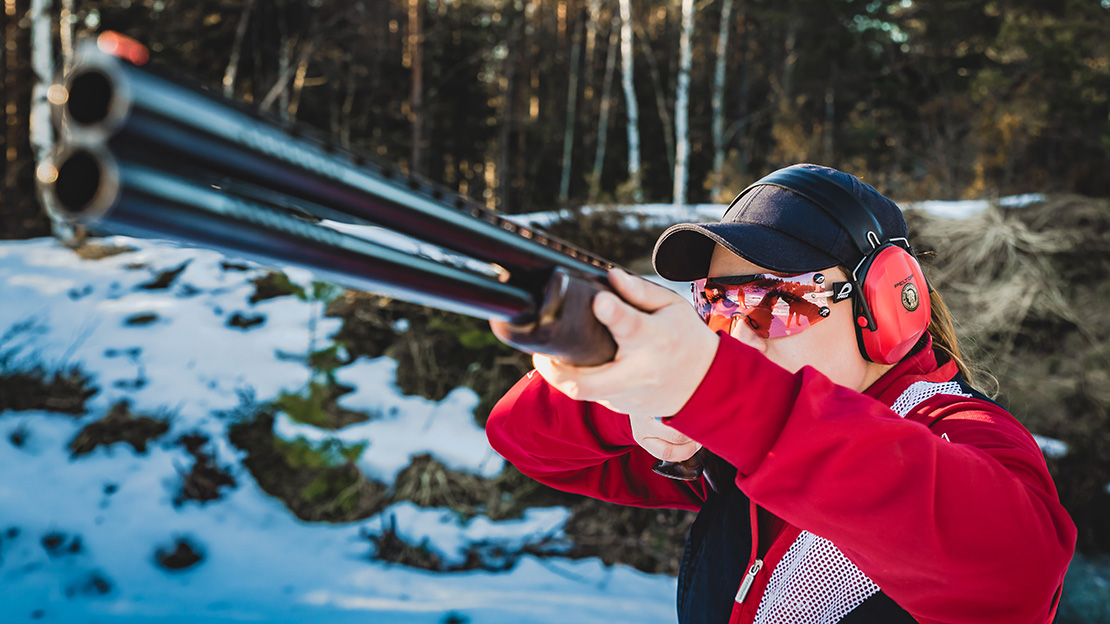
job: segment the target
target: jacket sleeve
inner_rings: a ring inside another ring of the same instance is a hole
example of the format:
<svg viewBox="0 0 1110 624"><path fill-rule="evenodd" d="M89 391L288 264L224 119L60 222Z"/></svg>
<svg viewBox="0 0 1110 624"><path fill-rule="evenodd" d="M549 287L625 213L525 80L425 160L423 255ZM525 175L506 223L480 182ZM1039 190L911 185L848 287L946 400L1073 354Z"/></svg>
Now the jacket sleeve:
<svg viewBox="0 0 1110 624"><path fill-rule="evenodd" d="M666 422L738 467L737 485L755 502L794 525L832 541L887 594L914 615L931 622L1049 622L1055 598L1074 549L1076 529L1060 503L1039 448L1028 433L1003 409L985 400L963 399L950 403L934 398L918 407L937 411L934 429L898 416L881 402L835 384L810 367L792 374L734 339L723 335L715 360L699 388L684 407Z"/></svg>
<svg viewBox="0 0 1110 624"><path fill-rule="evenodd" d="M486 433L492 447L523 473L551 487L624 505L692 509L700 508L699 484L688 484L657 475L650 469L655 459L634 442L627 416L613 412L597 404L571 400L545 382L541 376L532 371L518 382L495 406L486 425Z"/></svg>

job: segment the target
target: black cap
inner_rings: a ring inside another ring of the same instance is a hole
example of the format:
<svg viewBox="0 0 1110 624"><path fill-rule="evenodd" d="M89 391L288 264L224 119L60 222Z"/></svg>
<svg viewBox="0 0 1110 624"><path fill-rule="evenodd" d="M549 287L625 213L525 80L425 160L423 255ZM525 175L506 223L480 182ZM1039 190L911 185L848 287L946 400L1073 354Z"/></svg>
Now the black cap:
<svg viewBox="0 0 1110 624"><path fill-rule="evenodd" d="M718 244L753 263L775 272L802 273L826 269L837 265L855 267L866 254L842 224L848 215L861 212L857 206L831 206L842 217L838 220L813 200L779 185L773 180L800 173L824 184L823 177L845 191L829 194L825 201L837 201L842 204L857 200L880 230L876 233L880 243L907 236L907 229L900 207L854 176L831 168L809 164L798 164L773 173L747 188L729 206L720 222L711 224L685 223L671 226L658 238L653 255L653 264L659 275L671 281L689 281L706 277L714 247Z"/></svg>

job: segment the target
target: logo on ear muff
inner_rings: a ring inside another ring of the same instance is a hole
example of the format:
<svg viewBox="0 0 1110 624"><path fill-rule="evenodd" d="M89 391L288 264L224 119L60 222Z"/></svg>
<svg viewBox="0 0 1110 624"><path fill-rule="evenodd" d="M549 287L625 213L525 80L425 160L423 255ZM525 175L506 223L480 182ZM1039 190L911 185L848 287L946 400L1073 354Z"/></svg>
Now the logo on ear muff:
<svg viewBox="0 0 1110 624"><path fill-rule="evenodd" d="M912 282L904 285L902 289L901 296L902 304L905 309L910 312L914 311L919 307L920 299L917 289Z"/></svg>

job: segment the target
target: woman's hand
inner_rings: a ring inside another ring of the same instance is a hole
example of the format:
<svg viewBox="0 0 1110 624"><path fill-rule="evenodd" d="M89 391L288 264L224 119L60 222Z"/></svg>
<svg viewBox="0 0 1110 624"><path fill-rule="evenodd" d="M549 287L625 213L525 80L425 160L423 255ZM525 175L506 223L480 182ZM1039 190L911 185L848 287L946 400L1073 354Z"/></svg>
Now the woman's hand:
<svg viewBox="0 0 1110 624"><path fill-rule="evenodd" d="M629 416L632 434L636 442L650 454L660 460L672 462L680 462L690 458L701 448L701 444L654 418L634 415Z"/></svg>
<svg viewBox="0 0 1110 624"><path fill-rule="evenodd" d="M701 320L688 302L671 290L620 270L611 270L608 275L610 283L620 297L608 292L597 293L593 302L593 313L609 330L619 347L614 360L600 366L575 367L539 353L533 357L533 365L546 381L572 399L597 402L614 411L646 418L655 418L673 415L683 406L699 385L715 355L718 338Z"/></svg>

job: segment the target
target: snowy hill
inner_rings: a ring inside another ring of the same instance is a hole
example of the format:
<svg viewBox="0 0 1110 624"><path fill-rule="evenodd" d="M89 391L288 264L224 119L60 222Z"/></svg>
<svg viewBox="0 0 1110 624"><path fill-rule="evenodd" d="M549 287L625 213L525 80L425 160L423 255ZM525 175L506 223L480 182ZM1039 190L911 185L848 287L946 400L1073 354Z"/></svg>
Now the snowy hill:
<svg viewBox="0 0 1110 624"><path fill-rule="evenodd" d="M262 268L228 261L218 254L129 239L110 240L135 249L100 259L84 259L51 240L13 241L0 244L0 362L6 375L24 368L85 371L96 391L79 415L46 409L0 411L0 621L191 622L195 621L344 622L674 622L674 579L587 559L522 554L498 572L481 569L438 573L376 559L376 545L390 530L406 543L423 546L449 569L475 544L495 545L505 551L542 543L557 551L566 508L532 509L519 519L494 522L485 517L461 518L449 510L397 503L362 521L333 524L298 520L279 500L264 492L243 465L245 453L228 440L245 395L263 402L303 389L313 376L303 356L323 346L340 321L322 316L322 303L289 296L249 303ZM355 389L338 400L343 408L376 416L337 430L320 429L277 413L273 429L279 438L313 445L332 438L368 477L388 485L415 455L427 454L452 469L489 478L504 466L471 416L478 397L463 387L438 402L400 394L394 383L395 361L360 359L334 372L341 383ZM153 430L149 442L87 443L90 426L115 410L124 411ZM202 463L217 475L214 498L189 495L190 477ZM289 270L306 288L310 277Z"/></svg>

